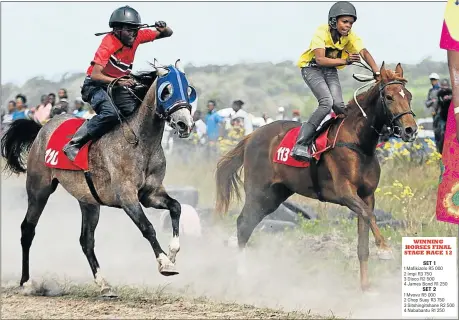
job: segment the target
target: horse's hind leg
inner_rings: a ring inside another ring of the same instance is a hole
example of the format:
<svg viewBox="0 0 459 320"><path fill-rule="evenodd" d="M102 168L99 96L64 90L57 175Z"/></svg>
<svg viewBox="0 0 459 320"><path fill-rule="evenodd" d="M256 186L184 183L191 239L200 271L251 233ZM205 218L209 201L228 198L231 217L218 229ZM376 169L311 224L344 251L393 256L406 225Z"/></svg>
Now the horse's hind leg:
<svg viewBox="0 0 459 320"><path fill-rule="evenodd" d="M22 257L22 274L20 282L20 287L30 279L29 269L29 258L30 248L35 235L35 229L39 219L46 205L50 195L56 190L58 183L56 179L49 181L49 178L44 175L32 174L28 174L27 179L26 186L28 197L28 207L26 215L21 225L21 235Z"/></svg>
<svg viewBox="0 0 459 320"><path fill-rule="evenodd" d="M292 192L283 185L277 184L278 185L273 185L261 190L254 190L251 188L248 189L244 206L240 214L237 219L237 235L240 252L240 257L238 265L238 273L245 273L245 247L256 226L261 222L263 218L276 210L280 204L293 194Z"/></svg>
<svg viewBox="0 0 459 320"><path fill-rule="evenodd" d="M100 267L94 252L95 243L94 234L99 220L100 212L100 206L81 202L79 201L80 208L82 213L82 222L80 240L81 247L88 261L95 280L96 284L100 286L102 296L107 297L116 297L117 295L113 291L111 287L108 283L102 276L100 271Z"/></svg>
<svg viewBox="0 0 459 320"><path fill-rule="evenodd" d="M144 195L140 200L142 204L146 207L152 207L158 209L168 209L170 213L172 228L173 237L169 245L169 253L168 257L173 264L176 260L176 256L180 249L179 234L179 229L181 210L181 206L179 202L168 195L163 185L153 192Z"/></svg>

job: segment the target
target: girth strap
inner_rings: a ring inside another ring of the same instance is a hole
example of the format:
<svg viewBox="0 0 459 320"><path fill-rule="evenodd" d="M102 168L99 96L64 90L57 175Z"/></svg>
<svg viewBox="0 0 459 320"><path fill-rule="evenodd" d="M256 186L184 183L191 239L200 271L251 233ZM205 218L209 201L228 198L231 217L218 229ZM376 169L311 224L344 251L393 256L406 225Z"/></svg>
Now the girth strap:
<svg viewBox="0 0 459 320"><path fill-rule="evenodd" d="M84 175L89 188L92 195L95 199L100 205L104 205L103 201L99 197L92 180L91 172L88 170L89 171L84 171Z"/></svg>
<svg viewBox="0 0 459 320"><path fill-rule="evenodd" d="M321 202L322 202L326 201L321 192L321 188L319 187L318 170L318 163L320 162L321 158L317 161L313 158L311 158L310 163L310 171L313 188L318 198Z"/></svg>

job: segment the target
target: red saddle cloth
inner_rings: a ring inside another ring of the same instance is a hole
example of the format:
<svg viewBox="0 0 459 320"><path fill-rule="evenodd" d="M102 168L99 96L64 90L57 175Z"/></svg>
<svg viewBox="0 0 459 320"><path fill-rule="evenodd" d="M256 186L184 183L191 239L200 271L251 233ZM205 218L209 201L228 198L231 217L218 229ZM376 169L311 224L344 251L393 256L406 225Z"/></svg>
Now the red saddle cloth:
<svg viewBox="0 0 459 320"><path fill-rule="evenodd" d="M67 158L67 157L62 150L63 146L69 141L75 133L86 120L84 119L78 118L76 119L69 119L65 121L53 132L47 145L44 162L47 167L59 169L79 171L84 170L85 171L89 169L89 163L88 158L90 142L86 143L80 150L76 157L74 162Z"/></svg>
<svg viewBox="0 0 459 320"><path fill-rule="evenodd" d="M293 167L305 168L310 166L310 161L301 161L294 159L291 155L291 153L296 141L301 127L300 126L291 129L288 131L280 143L277 147L273 155L273 162ZM328 128L321 133L318 137L316 137L309 147L309 150L312 150L312 154L315 159L319 160L321 155L328 150L334 146L334 141L331 142L327 137L329 130L331 126L328 124ZM333 122L337 117L334 113L331 114L332 120L327 120Z"/></svg>

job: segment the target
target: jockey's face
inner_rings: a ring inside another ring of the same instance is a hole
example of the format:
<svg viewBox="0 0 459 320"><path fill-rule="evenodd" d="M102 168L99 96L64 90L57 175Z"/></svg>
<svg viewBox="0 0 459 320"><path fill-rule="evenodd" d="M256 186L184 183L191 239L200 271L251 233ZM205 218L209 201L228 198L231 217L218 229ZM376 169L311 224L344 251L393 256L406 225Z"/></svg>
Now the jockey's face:
<svg viewBox="0 0 459 320"><path fill-rule="evenodd" d="M134 42L138 32L138 28L133 26L127 25L123 25L122 27L114 29L118 37L123 44L127 46L132 46Z"/></svg>
<svg viewBox="0 0 459 320"><path fill-rule="evenodd" d="M354 18L351 16L342 16L337 18L337 30L342 36L346 36L350 33L349 32L351 29L354 22Z"/></svg>

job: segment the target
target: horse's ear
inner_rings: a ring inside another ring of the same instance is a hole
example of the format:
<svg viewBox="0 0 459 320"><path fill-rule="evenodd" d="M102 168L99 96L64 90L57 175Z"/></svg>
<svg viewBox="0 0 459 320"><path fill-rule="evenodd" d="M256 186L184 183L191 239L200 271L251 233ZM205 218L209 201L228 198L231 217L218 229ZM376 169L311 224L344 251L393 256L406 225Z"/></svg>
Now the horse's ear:
<svg viewBox="0 0 459 320"><path fill-rule="evenodd" d="M403 70L400 63L398 63L395 69L395 72L401 77L403 77Z"/></svg>
<svg viewBox="0 0 459 320"><path fill-rule="evenodd" d="M177 59L176 63L175 61L175 66L180 72L185 73L182 62L181 63L180 59Z"/></svg>
<svg viewBox="0 0 459 320"><path fill-rule="evenodd" d="M380 70L380 74L381 78L383 81L387 81L388 80L386 72L385 63L383 60Z"/></svg>
<svg viewBox="0 0 459 320"><path fill-rule="evenodd" d="M168 71L166 68L162 67L155 67L157 72L157 75L160 77L165 75L169 72Z"/></svg>

